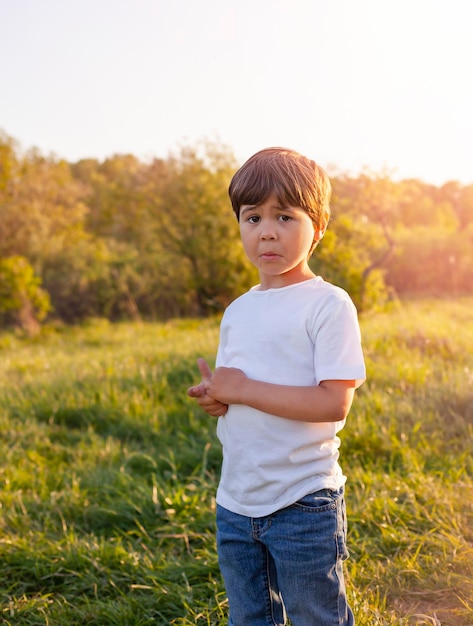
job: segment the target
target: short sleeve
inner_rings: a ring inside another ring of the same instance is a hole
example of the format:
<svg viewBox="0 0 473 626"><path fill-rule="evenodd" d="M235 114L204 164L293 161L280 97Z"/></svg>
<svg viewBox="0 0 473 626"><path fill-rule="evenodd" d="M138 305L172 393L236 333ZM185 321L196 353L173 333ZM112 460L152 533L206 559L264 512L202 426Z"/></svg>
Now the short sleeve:
<svg viewBox="0 0 473 626"><path fill-rule="evenodd" d="M337 294L330 297L315 318L312 330L314 345L314 365L317 385L324 380L355 380L357 387L363 383L366 377L366 372L361 342L361 337L356 308L346 292L341 290Z"/></svg>

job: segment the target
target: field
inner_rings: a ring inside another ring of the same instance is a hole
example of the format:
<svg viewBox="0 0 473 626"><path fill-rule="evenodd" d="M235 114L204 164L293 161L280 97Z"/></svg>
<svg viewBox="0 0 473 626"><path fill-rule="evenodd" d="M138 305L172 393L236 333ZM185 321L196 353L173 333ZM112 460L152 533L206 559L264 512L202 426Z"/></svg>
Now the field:
<svg viewBox="0 0 473 626"><path fill-rule="evenodd" d="M212 360L217 343L218 319L178 320L160 324L109 324L101 319L80 328L50 327L35 341L10 333L0 333L0 623L15 626L76 626L226 625L226 598L219 574L214 542L214 498L220 463L220 450L215 434L215 422L186 397L185 390L197 378L196 357L202 355ZM409 301L361 320L369 378L358 393L342 437L341 462L349 478L347 493L350 553L346 568L350 599L359 626L429 624L447 626L473 625L473 308L472 298L453 301Z"/></svg>

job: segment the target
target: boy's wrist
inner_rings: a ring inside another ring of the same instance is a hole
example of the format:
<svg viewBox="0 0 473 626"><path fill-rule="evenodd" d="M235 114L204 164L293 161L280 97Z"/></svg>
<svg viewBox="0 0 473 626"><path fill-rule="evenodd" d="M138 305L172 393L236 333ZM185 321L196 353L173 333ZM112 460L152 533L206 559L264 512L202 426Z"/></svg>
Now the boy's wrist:
<svg viewBox="0 0 473 626"><path fill-rule="evenodd" d="M239 386L238 391L238 403L240 404L251 405L251 389L253 381L249 378L245 376L242 380Z"/></svg>
<svg viewBox="0 0 473 626"><path fill-rule="evenodd" d="M249 378L245 376L240 385L238 391L239 403L256 408L265 392L264 388L265 384L257 380Z"/></svg>

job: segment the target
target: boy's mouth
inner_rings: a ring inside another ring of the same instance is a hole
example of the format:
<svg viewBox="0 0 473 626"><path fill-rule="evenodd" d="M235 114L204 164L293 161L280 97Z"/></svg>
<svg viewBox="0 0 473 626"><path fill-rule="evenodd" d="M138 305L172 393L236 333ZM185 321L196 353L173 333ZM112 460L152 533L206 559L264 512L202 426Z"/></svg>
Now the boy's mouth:
<svg viewBox="0 0 473 626"><path fill-rule="evenodd" d="M269 251L261 254L260 255L260 259L265 260L273 260L281 256L271 251Z"/></svg>

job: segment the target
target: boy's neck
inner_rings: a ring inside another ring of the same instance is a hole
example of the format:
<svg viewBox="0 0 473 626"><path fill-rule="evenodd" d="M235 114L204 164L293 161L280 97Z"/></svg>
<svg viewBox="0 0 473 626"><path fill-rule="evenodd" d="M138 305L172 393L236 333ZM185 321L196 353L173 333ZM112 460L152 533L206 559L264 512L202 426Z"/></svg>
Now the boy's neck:
<svg viewBox="0 0 473 626"><path fill-rule="evenodd" d="M307 267L307 271L294 276L288 276L287 274L274 276L260 275L260 285L256 288L261 291L271 289L282 288L310 280L317 276Z"/></svg>

